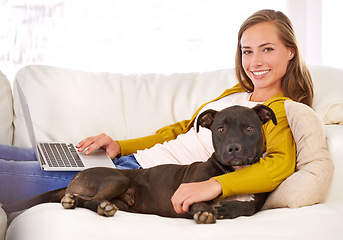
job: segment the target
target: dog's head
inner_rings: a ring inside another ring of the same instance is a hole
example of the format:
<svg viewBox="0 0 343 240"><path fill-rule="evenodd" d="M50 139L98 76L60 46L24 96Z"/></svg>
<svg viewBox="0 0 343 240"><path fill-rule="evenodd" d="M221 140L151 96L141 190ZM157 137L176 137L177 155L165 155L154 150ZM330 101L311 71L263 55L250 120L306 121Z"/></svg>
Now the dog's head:
<svg viewBox="0 0 343 240"><path fill-rule="evenodd" d="M226 167L231 167L231 170L237 170L251 164L258 162L263 153L263 137L261 127L270 120L276 125L277 121L274 112L267 106L259 104L253 108L249 108L240 106L233 106L220 111L210 110L205 111L199 115L197 122L197 131L199 131L199 126L207 128L212 131L212 139L216 157L220 163Z"/></svg>

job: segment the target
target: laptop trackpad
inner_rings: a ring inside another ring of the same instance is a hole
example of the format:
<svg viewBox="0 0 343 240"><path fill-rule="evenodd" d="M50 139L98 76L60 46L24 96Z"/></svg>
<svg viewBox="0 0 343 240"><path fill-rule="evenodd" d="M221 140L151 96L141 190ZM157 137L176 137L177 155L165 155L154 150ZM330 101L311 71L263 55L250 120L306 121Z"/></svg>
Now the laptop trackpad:
<svg viewBox="0 0 343 240"><path fill-rule="evenodd" d="M96 149L98 150L94 150L91 154L87 155L84 152L80 153L79 154L83 161L86 168L97 167L108 167L115 168L115 166L111 159L107 156L105 150L103 149Z"/></svg>

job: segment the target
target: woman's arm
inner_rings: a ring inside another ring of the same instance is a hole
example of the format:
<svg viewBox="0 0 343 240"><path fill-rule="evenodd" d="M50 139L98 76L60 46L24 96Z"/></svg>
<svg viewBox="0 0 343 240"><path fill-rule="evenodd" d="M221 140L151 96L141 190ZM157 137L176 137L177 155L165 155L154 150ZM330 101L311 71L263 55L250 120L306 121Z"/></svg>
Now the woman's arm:
<svg viewBox="0 0 343 240"><path fill-rule="evenodd" d="M91 154L95 150L100 147L105 149L108 156L112 159L120 154L123 156L131 154L143 149L153 147L155 144L160 143L174 139L180 134L187 130L190 120L185 120L165 127L159 130L154 134L149 136L138 138L126 140L121 140L117 141L103 133L99 135L95 136L89 137L83 140L76 146L79 152L81 152L87 149L86 154Z"/></svg>
<svg viewBox="0 0 343 240"><path fill-rule="evenodd" d="M87 154L89 154L96 149L100 147L105 148L108 155L113 158L120 154L123 156L135 153L139 150L141 150L152 147L158 143L161 143L175 139L179 134L187 132L191 127L196 117L199 112L208 102L199 107L198 109L192 117L191 120L186 120L178 122L160 129L154 134L149 136L133 139L125 140L121 140L115 141L105 134L101 134L97 136L87 138L81 141L77 146L81 152L88 148ZM233 87L224 91L221 95L209 102L212 102L222 98L230 94L238 92L243 92L239 84L238 84Z"/></svg>
<svg viewBox="0 0 343 240"><path fill-rule="evenodd" d="M179 187L172 197L171 200L175 211L179 214L188 212L191 205L197 202L208 201L213 199L217 197L222 193L222 189L221 184L214 179L209 179L209 180L201 182L185 183L180 185Z"/></svg>
<svg viewBox="0 0 343 240"><path fill-rule="evenodd" d="M139 138L117 141L120 145L121 149L121 155L123 156L135 153L139 150L143 150L147 148L151 148L152 147L158 143L161 143L175 139L178 135L184 132L187 128L190 121L188 120L183 120L185 121L178 122L174 124L164 127L160 129L154 134L149 136Z"/></svg>

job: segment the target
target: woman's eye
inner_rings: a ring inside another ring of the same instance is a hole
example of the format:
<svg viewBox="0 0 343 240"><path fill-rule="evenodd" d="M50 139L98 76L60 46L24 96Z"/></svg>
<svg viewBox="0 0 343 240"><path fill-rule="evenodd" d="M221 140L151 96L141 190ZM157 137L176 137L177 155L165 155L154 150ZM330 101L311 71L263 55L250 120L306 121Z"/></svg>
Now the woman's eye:
<svg viewBox="0 0 343 240"><path fill-rule="evenodd" d="M224 132L224 128L222 127L220 127L216 130L219 132Z"/></svg>
<svg viewBox="0 0 343 240"><path fill-rule="evenodd" d="M272 48L266 48L265 47L264 52L269 52L273 50Z"/></svg>
<svg viewBox="0 0 343 240"><path fill-rule="evenodd" d="M244 50L243 53L245 55L251 54L253 52L249 50Z"/></svg>

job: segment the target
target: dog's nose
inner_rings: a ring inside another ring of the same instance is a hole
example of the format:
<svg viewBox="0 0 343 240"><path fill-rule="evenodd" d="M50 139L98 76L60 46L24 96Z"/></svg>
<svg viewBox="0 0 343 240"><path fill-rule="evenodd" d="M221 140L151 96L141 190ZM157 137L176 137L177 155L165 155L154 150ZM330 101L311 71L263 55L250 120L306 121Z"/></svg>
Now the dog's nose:
<svg viewBox="0 0 343 240"><path fill-rule="evenodd" d="M238 153L241 151L241 145L239 144L231 144L229 145L228 145L227 149L229 154L233 154Z"/></svg>

